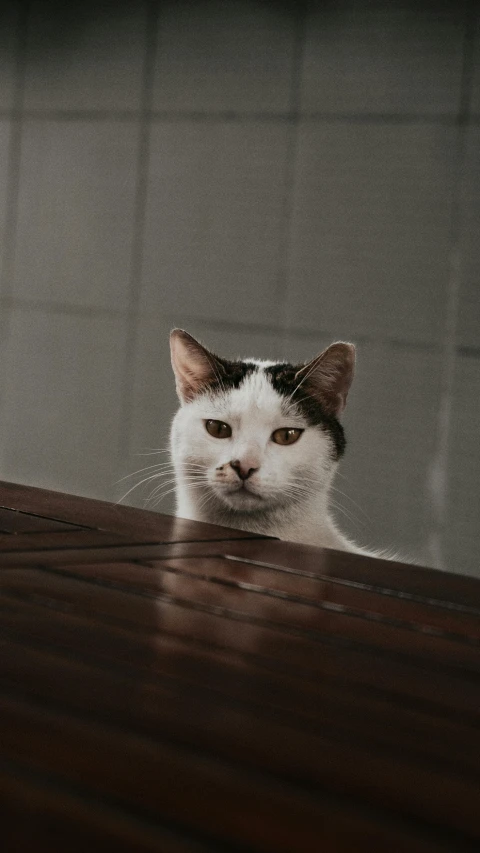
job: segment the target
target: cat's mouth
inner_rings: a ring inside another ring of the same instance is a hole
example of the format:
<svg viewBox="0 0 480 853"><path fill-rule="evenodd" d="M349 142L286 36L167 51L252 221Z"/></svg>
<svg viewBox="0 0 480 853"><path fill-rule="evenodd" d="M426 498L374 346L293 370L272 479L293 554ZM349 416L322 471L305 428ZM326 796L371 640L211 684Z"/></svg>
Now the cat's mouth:
<svg viewBox="0 0 480 853"><path fill-rule="evenodd" d="M235 506L242 506L246 507L255 505L259 502L263 501L263 496L253 490L246 480L241 482L225 485L218 490L219 495L227 504Z"/></svg>
<svg viewBox="0 0 480 853"><path fill-rule="evenodd" d="M255 491L252 488L247 482L243 481L237 484L231 485L228 491L228 494L234 494L243 495L247 494L250 496L255 497L261 499L261 495L260 495Z"/></svg>

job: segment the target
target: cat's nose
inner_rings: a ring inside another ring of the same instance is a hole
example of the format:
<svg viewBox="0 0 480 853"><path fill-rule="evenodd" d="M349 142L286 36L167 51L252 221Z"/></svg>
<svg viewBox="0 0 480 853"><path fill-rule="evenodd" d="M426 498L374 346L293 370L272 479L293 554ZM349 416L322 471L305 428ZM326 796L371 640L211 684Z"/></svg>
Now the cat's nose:
<svg viewBox="0 0 480 853"><path fill-rule="evenodd" d="M235 471L241 480L244 481L248 479L254 472L259 469L248 467L248 463L243 465L239 460L229 462L230 465Z"/></svg>

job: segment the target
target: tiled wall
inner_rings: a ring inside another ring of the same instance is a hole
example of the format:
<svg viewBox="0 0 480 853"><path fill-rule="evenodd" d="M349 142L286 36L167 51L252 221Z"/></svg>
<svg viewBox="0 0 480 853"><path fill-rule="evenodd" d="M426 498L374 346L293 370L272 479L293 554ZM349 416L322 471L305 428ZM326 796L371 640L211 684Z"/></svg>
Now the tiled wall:
<svg viewBox="0 0 480 853"><path fill-rule="evenodd" d="M296 2L232 0L71 4L36 1L0 4L0 224L2 273L0 300L0 477L116 500L138 479L118 479L157 460L141 453L165 447L175 400L168 353L168 329L181 325L224 354L305 359L336 338L358 342L358 372L345 420L350 443L334 495L343 528L365 545L390 547L430 565L479 574L480 524L480 295L480 15L475 2ZM149 492L147 483L125 499L140 505ZM158 509L171 510L169 498Z"/></svg>

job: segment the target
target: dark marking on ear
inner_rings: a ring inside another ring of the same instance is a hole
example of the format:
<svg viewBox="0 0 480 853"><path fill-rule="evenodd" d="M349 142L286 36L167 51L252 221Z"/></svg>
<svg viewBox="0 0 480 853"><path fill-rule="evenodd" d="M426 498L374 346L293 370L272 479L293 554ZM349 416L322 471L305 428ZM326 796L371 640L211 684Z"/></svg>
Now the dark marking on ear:
<svg viewBox="0 0 480 853"><path fill-rule="evenodd" d="M343 427L335 415L329 413L316 396L312 395L304 383L299 386L297 375L300 367L287 363L280 363L263 368L274 389L282 396L291 399L291 403L299 409L309 425L319 427L330 435L335 449L335 458L339 459L345 451L346 441Z"/></svg>
<svg viewBox="0 0 480 853"><path fill-rule="evenodd" d="M221 358L208 350L184 330L174 329L170 335L172 365L175 376L178 396L182 402L188 402L204 392L217 393L239 387L247 375L258 370L258 365L251 362L231 361Z"/></svg>
<svg viewBox="0 0 480 853"><path fill-rule="evenodd" d="M339 341L331 345L311 361L301 366L296 377L299 384L306 388L311 395L317 398L327 413L338 418L345 408L348 394L354 376L355 362L355 348L353 344Z"/></svg>

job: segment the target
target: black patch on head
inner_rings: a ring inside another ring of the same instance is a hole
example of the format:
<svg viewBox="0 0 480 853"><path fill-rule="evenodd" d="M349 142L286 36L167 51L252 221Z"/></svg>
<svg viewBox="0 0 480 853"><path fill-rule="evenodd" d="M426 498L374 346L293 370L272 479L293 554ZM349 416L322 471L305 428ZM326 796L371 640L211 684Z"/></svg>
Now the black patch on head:
<svg viewBox="0 0 480 853"><path fill-rule="evenodd" d="M209 382L209 389L217 393L234 389L238 389L246 377L254 372L258 371L258 365L251 362L231 361L215 356L215 378Z"/></svg>
<svg viewBox="0 0 480 853"><path fill-rule="evenodd" d="M309 393L304 382L297 391L299 380L294 378L301 367L285 363L281 363L264 368L265 373L271 382L277 393L291 400L292 404L296 405L311 426L318 426L329 433L333 441L337 460L341 457L345 450L346 442L343 427L335 416L327 413L318 399Z"/></svg>

